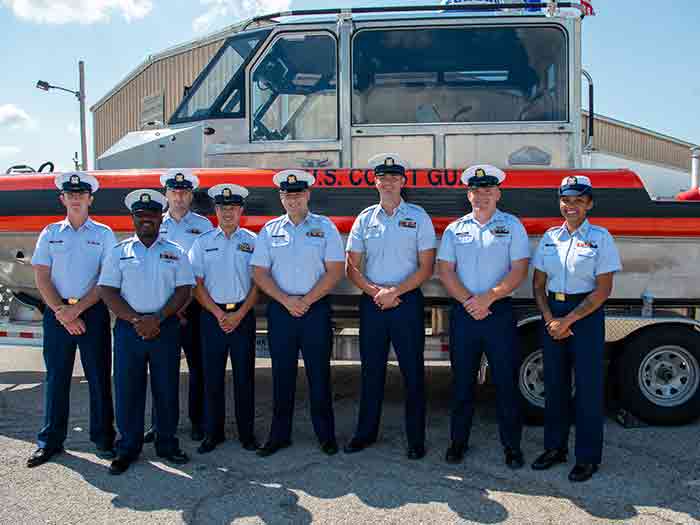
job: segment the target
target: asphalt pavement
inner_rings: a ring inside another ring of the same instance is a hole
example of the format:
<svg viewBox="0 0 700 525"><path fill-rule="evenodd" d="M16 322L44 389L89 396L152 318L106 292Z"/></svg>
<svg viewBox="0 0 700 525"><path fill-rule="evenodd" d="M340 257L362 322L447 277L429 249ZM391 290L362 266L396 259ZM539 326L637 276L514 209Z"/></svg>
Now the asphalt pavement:
<svg viewBox="0 0 700 525"><path fill-rule="evenodd" d="M405 459L401 376L396 365L389 368L381 434L377 444L357 454L328 457L321 453L311 428L304 372L300 365L292 447L264 459L242 449L234 437L232 378L227 378L227 441L209 455L196 454L197 443L191 441L186 413L187 384L184 363L180 392L180 440L192 459L186 466L172 467L158 461L152 445L146 445L140 460L123 476L110 476L107 471L109 462L98 459L88 438L88 386L77 364L71 394L71 418L65 452L53 462L30 470L25 467L26 458L35 449L34 438L42 423L44 374L40 348L0 347L0 523L13 525L45 523L68 524L242 523L291 524L416 524L485 523L489 524L700 523L700 425L624 429L612 420L606 422L604 462L599 473L588 483L572 484L566 479L573 462L540 473L527 468L514 472L505 467L498 435L493 389L481 388L470 447L463 465L447 465L443 459L448 440L450 370L443 364L428 366L428 456L419 462ZM358 407L360 376L358 363L335 363L333 377L337 429L340 446L351 437ZM256 435L263 442L270 425L272 386L269 359L258 359L256 371ZM523 449L529 464L542 450L542 427L525 427Z"/></svg>

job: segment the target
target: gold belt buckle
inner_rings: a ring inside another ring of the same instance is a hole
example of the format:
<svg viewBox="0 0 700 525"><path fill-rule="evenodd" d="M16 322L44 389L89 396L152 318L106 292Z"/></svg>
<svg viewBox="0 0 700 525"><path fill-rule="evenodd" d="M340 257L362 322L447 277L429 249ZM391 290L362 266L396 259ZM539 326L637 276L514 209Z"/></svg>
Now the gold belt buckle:
<svg viewBox="0 0 700 525"><path fill-rule="evenodd" d="M230 311L235 309L237 305L237 303L227 303L225 306L226 311Z"/></svg>
<svg viewBox="0 0 700 525"><path fill-rule="evenodd" d="M566 300L566 296L564 293L556 292L554 295L555 300L561 302L565 302Z"/></svg>
<svg viewBox="0 0 700 525"><path fill-rule="evenodd" d="M74 305L78 303L79 301L79 299L77 298L68 298L67 301L68 305Z"/></svg>

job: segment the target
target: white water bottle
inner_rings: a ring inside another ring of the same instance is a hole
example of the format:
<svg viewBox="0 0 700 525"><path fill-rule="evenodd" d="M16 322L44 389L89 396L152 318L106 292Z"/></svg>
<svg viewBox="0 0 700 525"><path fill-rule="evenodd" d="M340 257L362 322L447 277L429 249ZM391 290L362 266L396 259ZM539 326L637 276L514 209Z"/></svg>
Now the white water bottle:
<svg viewBox="0 0 700 525"><path fill-rule="evenodd" d="M653 313L653 300L654 298L650 291L649 291L647 287L644 291L641 297L642 301L642 305L641 314L642 317L652 317Z"/></svg>

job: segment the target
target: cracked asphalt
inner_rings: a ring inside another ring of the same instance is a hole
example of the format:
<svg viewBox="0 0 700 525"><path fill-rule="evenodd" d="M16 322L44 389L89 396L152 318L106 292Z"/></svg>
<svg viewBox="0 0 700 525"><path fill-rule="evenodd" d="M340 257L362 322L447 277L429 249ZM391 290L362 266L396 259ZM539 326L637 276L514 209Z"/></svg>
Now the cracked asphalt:
<svg viewBox="0 0 700 525"><path fill-rule="evenodd" d="M300 366L293 446L264 460L241 448L235 438L232 417L233 397L230 376L227 383L228 440L209 455L199 455L189 436L189 424L186 418L186 369L181 380L180 444L193 458L186 466L174 468L158 461L152 446L146 445L140 460L124 476L114 477L107 473L108 462L96 458L88 438L88 387L78 364L73 377L71 419L66 451L53 462L31 470L24 466L42 421L44 372L40 349L0 346L0 524L147 523L388 524L515 523L519 524L664 523L700 523L700 423L679 427L622 428L611 420L607 421L603 467L589 483L572 484L566 479L571 464L540 473L527 468L514 472L505 467L499 443L493 392L488 388L481 389L469 451L462 465L448 465L442 460L448 438L449 368L441 364L428 366L428 456L418 463L404 458L402 386L397 366L390 366L380 442L359 454L327 457L320 452L311 427L305 378ZM356 417L359 382L358 363L338 363L332 368L338 436L341 445L350 438ZM271 377L268 359L258 359L256 372L257 410L256 433L262 442L267 435L271 411ZM541 451L542 428L526 427L522 447L529 462Z"/></svg>

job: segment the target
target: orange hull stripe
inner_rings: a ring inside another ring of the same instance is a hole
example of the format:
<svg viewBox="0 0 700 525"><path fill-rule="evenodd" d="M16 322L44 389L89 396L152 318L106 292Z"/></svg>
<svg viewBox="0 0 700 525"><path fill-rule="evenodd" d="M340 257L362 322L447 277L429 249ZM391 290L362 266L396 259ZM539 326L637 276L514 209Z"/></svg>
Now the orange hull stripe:
<svg viewBox="0 0 700 525"><path fill-rule="evenodd" d="M657 237L700 237L700 218L654 218L592 217L590 222L607 228L613 235L624 236ZM62 220L64 216L31 216L27 217L9 216L0 216L0 232L39 233L47 224ZM538 218L526 218L520 218L530 235L542 235L548 228L563 224L563 219L558 217ZM91 216L95 220L106 224L118 232L133 232L133 223L130 215L123 216ZM266 216L243 216L241 225L257 232L272 217ZM355 217L330 217L342 233L348 233L353 223ZM433 222L439 234L450 224L456 218L433 217Z"/></svg>

